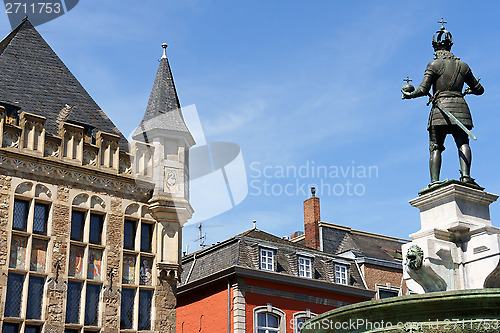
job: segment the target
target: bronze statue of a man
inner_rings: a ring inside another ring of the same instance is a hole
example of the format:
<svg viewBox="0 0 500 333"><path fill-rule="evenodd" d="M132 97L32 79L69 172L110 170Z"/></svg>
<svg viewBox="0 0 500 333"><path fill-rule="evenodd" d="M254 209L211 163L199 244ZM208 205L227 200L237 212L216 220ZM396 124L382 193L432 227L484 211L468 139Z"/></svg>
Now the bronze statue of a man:
<svg viewBox="0 0 500 333"><path fill-rule="evenodd" d="M472 158L468 134L475 139L470 130L473 126L471 115L467 104L464 98L465 94L483 95L484 89L477 79L473 75L468 65L450 52L453 43L451 33L445 29L443 20L441 20L441 29L434 34L432 44L435 51L435 59L428 64L422 82L415 91L411 85L406 85L402 90L404 100L428 95L433 105L430 114L428 124L430 147L430 159L429 163L431 180L429 187L439 184L439 178L441 166L441 152L445 150L444 143L447 134L452 134L458 149L461 175L460 181L468 184L477 185L470 175L471 159ZM469 86L462 94L464 82ZM433 89L433 96L429 93L431 85Z"/></svg>

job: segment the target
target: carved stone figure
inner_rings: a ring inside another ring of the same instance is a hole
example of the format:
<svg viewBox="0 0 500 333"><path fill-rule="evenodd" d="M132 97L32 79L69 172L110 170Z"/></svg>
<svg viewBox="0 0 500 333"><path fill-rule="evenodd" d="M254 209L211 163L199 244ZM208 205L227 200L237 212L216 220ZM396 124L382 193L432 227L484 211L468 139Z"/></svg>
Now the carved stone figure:
<svg viewBox="0 0 500 333"><path fill-rule="evenodd" d="M406 259L405 270L413 280L417 282L423 289L426 293L430 292L443 291L447 290L448 286L445 280L439 276L429 263L424 261L424 251L417 245L413 245L407 250Z"/></svg>
<svg viewBox="0 0 500 333"><path fill-rule="evenodd" d="M402 90L404 100L424 96L429 96L430 100L428 104L432 103L428 124L430 147L430 159L429 163L431 180L430 187L440 184L439 178L441 166L441 152L445 149L444 142L447 134L452 134L458 149L459 155L461 176L460 181L471 185L478 186L470 175L470 171L472 155L469 143L469 136L476 138L470 131L473 126L471 115L467 104L464 98L466 94L482 95L485 89L474 76L468 65L450 52L453 43L451 33L444 28L445 21L441 20L441 29L434 34L432 44L435 51L435 59L427 65L422 83L416 90L409 83L410 79L406 79L407 83ZM464 83L469 86L462 94ZM433 96L428 92L433 88Z"/></svg>
<svg viewBox="0 0 500 333"><path fill-rule="evenodd" d="M407 261L407 265L412 269L413 269L417 270L421 268L423 261L423 250L417 245L412 245L408 250L406 257Z"/></svg>

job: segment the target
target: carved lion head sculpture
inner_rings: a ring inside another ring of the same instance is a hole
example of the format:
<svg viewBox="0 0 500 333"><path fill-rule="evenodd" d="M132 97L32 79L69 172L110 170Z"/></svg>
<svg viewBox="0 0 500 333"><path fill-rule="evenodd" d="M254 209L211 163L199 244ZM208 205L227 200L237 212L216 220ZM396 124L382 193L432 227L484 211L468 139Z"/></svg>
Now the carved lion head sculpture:
<svg viewBox="0 0 500 333"><path fill-rule="evenodd" d="M417 270L421 268L423 261L423 250L417 245L412 245L408 250L408 251L406 255L407 262L406 263L411 269L415 269Z"/></svg>

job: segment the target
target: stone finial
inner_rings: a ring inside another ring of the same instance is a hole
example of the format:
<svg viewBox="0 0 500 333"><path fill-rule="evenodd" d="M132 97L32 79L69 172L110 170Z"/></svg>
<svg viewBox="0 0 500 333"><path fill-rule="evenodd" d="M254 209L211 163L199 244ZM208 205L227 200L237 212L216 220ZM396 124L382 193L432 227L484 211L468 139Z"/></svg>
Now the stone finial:
<svg viewBox="0 0 500 333"><path fill-rule="evenodd" d="M167 58L166 51L166 50L168 46L166 43L163 43L162 45L163 51L163 55L161 59Z"/></svg>

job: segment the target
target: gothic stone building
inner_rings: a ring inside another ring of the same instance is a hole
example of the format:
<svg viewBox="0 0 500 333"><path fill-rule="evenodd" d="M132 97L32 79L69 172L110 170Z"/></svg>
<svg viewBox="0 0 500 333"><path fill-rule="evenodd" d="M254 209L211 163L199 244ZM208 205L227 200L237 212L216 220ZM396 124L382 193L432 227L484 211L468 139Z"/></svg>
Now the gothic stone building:
<svg viewBox="0 0 500 333"><path fill-rule="evenodd" d="M162 56L144 117L130 143L93 100L28 20L24 21L0 42L0 325L3 333L68 332L175 332L176 285L180 275L181 227L193 214L188 199L187 153L194 142L183 120L166 53Z"/></svg>

